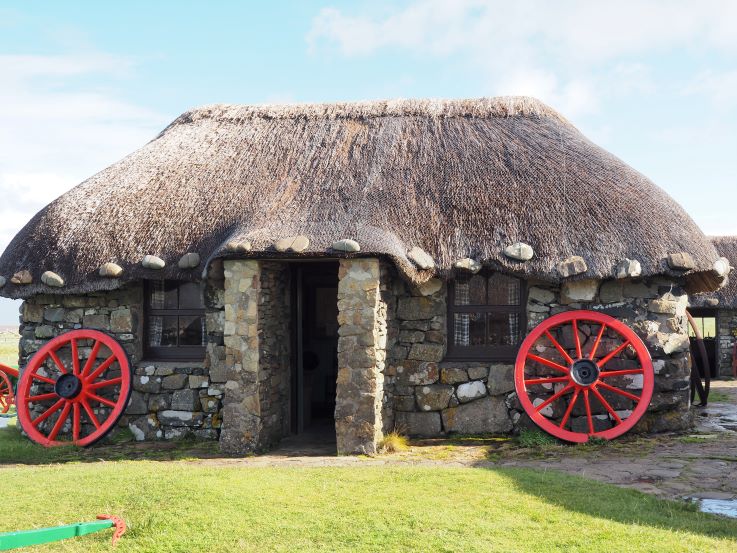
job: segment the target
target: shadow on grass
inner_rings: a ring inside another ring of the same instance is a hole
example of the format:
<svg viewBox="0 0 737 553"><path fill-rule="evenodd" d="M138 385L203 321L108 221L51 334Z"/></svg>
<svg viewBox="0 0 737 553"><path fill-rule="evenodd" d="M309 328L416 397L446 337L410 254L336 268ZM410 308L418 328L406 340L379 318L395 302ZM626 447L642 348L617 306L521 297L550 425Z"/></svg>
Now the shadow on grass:
<svg viewBox="0 0 737 553"><path fill-rule="evenodd" d="M225 456L219 451L217 441L198 441L186 439L177 441L157 442L135 442L129 432L120 430L111 437L107 438L98 444L85 448L66 446L47 448L34 443L22 435L15 425L0 429L0 465L31 465L57 463L138 460L158 460L162 461L204 458L217 458Z"/></svg>
<svg viewBox="0 0 737 553"><path fill-rule="evenodd" d="M737 542L737 520L712 515L700 512L695 504L683 501L665 500L634 490L620 488L616 486L551 470L540 470L513 468L491 468L485 465L484 470L491 470L507 478L519 491L571 512L576 512L628 525L647 526L661 529L698 534L714 538L722 538Z"/></svg>

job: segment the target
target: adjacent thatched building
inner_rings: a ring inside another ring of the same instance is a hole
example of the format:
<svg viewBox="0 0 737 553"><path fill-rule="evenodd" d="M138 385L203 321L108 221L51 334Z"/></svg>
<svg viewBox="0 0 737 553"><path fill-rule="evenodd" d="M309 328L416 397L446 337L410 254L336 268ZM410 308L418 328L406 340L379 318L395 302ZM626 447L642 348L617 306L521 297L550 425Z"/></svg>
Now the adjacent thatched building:
<svg viewBox="0 0 737 553"><path fill-rule="evenodd" d="M382 432L397 426L410 434L435 435L451 432L508 432L525 420L513 392L511 360L525 331L552 313L575 307L602 309L635 327L656 360L656 396L642 428L663 429L688 425L688 340L684 314L688 293L715 290L725 276L717 252L681 207L652 182L589 140L552 109L528 97L460 101L404 101L292 106L210 106L184 113L149 144L96 175L47 206L22 229L0 259L0 273L8 279L1 294L23 299L21 365L47 338L74 326L103 328L125 344L137 368L134 394L124 421L141 439L171 438L188 432L219 439L226 450L245 451L265 446L322 418L334 419L339 452L373 451Z"/></svg>
<svg viewBox="0 0 737 553"><path fill-rule="evenodd" d="M712 376L732 376L737 358L736 344L737 340L737 278L732 274L723 287L716 292L707 294L698 294L692 298L690 310L700 328L704 341L709 359ZM710 237L717 251L733 266L737 266L737 236Z"/></svg>

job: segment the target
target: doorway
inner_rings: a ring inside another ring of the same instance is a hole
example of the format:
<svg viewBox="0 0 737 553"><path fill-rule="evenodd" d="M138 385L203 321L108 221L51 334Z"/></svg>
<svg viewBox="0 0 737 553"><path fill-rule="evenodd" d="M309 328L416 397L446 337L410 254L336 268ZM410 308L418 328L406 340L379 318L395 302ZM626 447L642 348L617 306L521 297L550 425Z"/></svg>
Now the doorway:
<svg viewBox="0 0 737 553"><path fill-rule="evenodd" d="M716 310L710 309L688 309L695 323L701 334L706 351L709 367L710 378L715 378L718 376L717 335L717 314ZM692 327L689 324L689 334L692 357L695 366L702 380L705 374L706 368L696 341L696 335Z"/></svg>
<svg viewBox="0 0 737 553"><path fill-rule="evenodd" d="M334 419L337 375L338 313L337 299L338 285L338 263L333 261L297 262L293 267L292 281L294 344L292 387L292 433L309 435L311 441L335 443L335 423Z"/></svg>

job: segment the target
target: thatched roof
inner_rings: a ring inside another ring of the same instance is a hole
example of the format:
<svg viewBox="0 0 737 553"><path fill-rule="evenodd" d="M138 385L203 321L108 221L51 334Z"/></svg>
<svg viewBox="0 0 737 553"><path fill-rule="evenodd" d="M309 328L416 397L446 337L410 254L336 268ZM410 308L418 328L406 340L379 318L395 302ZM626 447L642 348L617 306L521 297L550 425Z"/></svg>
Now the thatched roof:
<svg viewBox="0 0 737 553"><path fill-rule="evenodd" d="M66 193L42 210L20 231L0 259L0 274L8 279L19 270L30 270L34 283L20 286L8 283L0 293L15 298L50 290L39 282L43 271L56 271L64 280L64 287L52 289L60 294L116 287L127 280L156 277L183 278L201 275L203 266L217 256L230 255L224 245L234 240L250 240L253 256L337 256L329 247L337 239L352 238L361 244L361 255L382 255L392 260L407 278L420 283L434 272L419 270L406 253L417 245L435 260L437 274L448 276L455 261L466 256L515 273L557 282L556 264L572 255L582 256L588 270L575 278L609 278L618 262L628 257L640 261L643 275L671 273L664 259L669 253L688 252L696 263L690 279L702 290L717 287L709 273L717 253L683 209L651 181L590 141L554 110L534 99L509 97L472 100L405 100L358 103L278 106L215 105L192 110L180 116L150 143ZM273 252L274 240L296 234L307 235L311 244L302 254ZM517 240L533 246L535 256L525 263L506 258L501 249ZM177 260L186 252L198 252L204 261L198 270L179 270ZM143 268L139 261L148 253L167 260L167 268L158 272ZM120 279L100 278L98 267L112 261L124 268Z"/></svg>
<svg viewBox="0 0 737 553"><path fill-rule="evenodd" d="M732 309L737 309L737 274L733 271L729 276L726 284L716 292L705 294L699 294L691 298L691 305L695 307L714 307ZM732 267L737 267L737 236L715 236L717 237L709 237L719 254L728 260Z"/></svg>

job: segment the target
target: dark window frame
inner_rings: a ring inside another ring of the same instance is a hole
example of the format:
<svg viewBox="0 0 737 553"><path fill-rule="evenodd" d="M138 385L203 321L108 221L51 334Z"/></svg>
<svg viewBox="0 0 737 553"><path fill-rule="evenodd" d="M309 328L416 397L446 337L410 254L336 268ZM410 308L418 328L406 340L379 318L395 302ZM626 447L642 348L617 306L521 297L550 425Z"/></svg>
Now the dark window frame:
<svg viewBox="0 0 737 553"><path fill-rule="evenodd" d="M520 277L485 268L477 274L488 280L495 273L519 280L520 296L519 305L455 305L455 280L450 281L448 287L446 331L447 331L447 350L446 359L454 361L494 361L501 362L514 361L520 346L527 333L527 313L526 309L528 289L526 281ZM512 313L517 314L519 318L519 341L516 345L502 346L485 345L481 346L458 346L454 344L455 335L454 316L458 313L501 313L505 314ZM488 299L488 288L486 292Z"/></svg>
<svg viewBox="0 0 737 553"><path fill-rule="evenodd" d="M205 321L206 309L204 305L204 290L201 290L203 297L203 308L169 309L155 309L151 307L151 297L153 289L152 280L145 280L144 285L144 321L143 328L144 338L143 343L144 359L151 361L167 361L204 362L206 351L206 345L196 346L179 345L175 346L153 346L149 345L151 318L157 316L193 316L202 317ZM183 280L167 279L162 279L156 282L176 282L178 286L191 282Z"/></svg>

